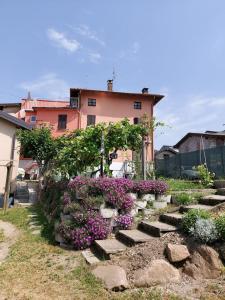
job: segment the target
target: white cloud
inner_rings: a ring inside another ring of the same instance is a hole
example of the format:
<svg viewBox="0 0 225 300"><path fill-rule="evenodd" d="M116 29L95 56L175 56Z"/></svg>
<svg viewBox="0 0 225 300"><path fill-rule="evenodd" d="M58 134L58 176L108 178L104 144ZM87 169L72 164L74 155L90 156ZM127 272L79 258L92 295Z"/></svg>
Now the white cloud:
<svg viewBox="0 0 225 300"><path fill-rule="evenodd" d="M19 86L21 88L26 91L30 91L32 96L35 97L42 98L59 99L63 98L64 99L68 97L69 97L69 85L65 80L61 79L54 73L48 73L33 81L22 82Z"/></svg>
<svg viewBox="0 0 225 300"><path fill-rule="evenodd" d="M52 28L49 28L47 31L47 35L50 40L54 42L55 45L68 51L69 52L75 52L79 49L81 45L80 44L77 40L73 39L68 39L64 33L59 32Z"/></svg>
<svg viewBox="0 0 225 300"><path fill-rule="evenodd" d="M133 60L137 54L140 50L140 43L136 41L135 41L126 49L122 49L119 54L119 58L122 59Z"/></svg>
<svg viewBox="0 0 225 300"><path fill-rule="evenodd" d="M105 46L105 42L99 38L96 32L90 29L88 25L82 24L84 25L81 25L77 27L73 27L69 26L74 30L78 33L78 34L91 40L93 40L100 44L101 46Z"/></svg>
<svg viewBox="0 0 225 300"><path fill-rule="evenodd" d="M131 50L133 54L137 54L140 49L140 45L139 42L135 41L132 46L131 49Z"/></svg>
<svg viewBox="0 0 225 300"><path fill-rule="evenodd" d="M167 97L158 104L155 109L155 114L158 120L163 121L171 128L164 128L164 134L161 136L159 136L156 131L155 140L156 148L160 148L163 144L172 145L176 144L186 133L191 132L203 132L207 130L224 130L222 125L225 123L223 109L221 109L225 107L225 97L205 97L201 95L193 96L184 96L180 97L176 96L172 96L168 91Z"/></svg>
<svg viewBox="0 0 225 300"><path fill-rule="evenodd" d="M101 58L101 54L99 53L94 52L90 52L88 56L89 56L89 58L90 62L95 63L99 63L99 62Z"/></svg>

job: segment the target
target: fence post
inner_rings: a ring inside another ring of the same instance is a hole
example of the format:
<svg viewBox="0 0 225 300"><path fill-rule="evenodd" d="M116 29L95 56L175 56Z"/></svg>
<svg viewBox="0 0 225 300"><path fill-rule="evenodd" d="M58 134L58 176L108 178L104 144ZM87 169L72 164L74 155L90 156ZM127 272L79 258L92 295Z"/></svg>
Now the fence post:
<svg viewBox="0 0 225 300"><path fill-rule="evenodd" d="M221 147L221 158L222 172L223 177L225 174L225 166L224 161L225 147L223 147L225 146Z"/></svg>

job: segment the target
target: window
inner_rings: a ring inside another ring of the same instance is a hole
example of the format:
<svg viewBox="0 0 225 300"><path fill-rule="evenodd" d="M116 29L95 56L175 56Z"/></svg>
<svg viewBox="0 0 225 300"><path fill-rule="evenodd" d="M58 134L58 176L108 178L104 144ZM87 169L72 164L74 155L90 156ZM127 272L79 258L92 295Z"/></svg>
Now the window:
<svg viewBox="0 0 225 300"><path fill-rule="evenodd" d="M30 122L35 123L36 121L36 116L34 115L33 114L30 118Z"/></svg>
<svg viewBox="0 0 225 300"><path fill-rule="evenodd" d="M95 115L87 115L87 126L94 125L95 125L96 117Z"/></svg>
<svg viewBox="0 0 225 300"><path fill-rule="evenodd" d="M133 119L133 123L135 124L139 124L140 122L140 118L136 117Z"/></svg>
<svg viewBox="0 0 225 300"><path fill-rule="evenodd" d="M135 101L134 104L134 109L141 109L142 107L142 103L138 101Z"/></svg>
<svg viewBox="0 0 225 300"><path fill-rule="evenodd" d="M96 106L96 99L88 98L88 106Z"/></svg>
<svg viewBox="0 0 225 300"><path fill-rule="evenodd" d="M67 115L58 115L58 129L66 129L67 125Z"/></svg>

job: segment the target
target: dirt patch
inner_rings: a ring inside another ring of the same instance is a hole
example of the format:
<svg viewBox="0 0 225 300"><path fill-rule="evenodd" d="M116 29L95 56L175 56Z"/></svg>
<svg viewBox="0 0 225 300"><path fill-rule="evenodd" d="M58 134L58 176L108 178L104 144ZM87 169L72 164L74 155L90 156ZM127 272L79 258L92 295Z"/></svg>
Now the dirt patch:
<svg viewBox="0 0 225 300"><path fill-rule="evenodd" d="M0 264L5 260L9 253L10 249L10 248L17 240L19 236L19 231L15 226L10 223L6 222L0 220L0 230L2 230L3 231L4 239L0 244Z"/></svg>
<svg viewBox="0 0 225 300"><path fill-rule="evenodd" d="M103 262L103 264L111 264L118 265L125 269L129 282L133 288L134 276L134 272L139 269L143 269L149 265L152 260L159 259L166 259L165 254L165 248L168 243L179 244L188 244L188 247L194 249L197 245L192 239L188 239L176 232L168 233L159 238L153 238L153 241L135 245L134 247L128 249L124 252L118 255L112 256L111 260ZM181 299L212 299L225 300L225 280L225 276L221 276L219 279L213 280L195 280L181 272L182 264L176 264L176 266L180 271L182 278L181 283L171 283L163 286L163 293L172 293L177 295L181 297Z"/></svg>

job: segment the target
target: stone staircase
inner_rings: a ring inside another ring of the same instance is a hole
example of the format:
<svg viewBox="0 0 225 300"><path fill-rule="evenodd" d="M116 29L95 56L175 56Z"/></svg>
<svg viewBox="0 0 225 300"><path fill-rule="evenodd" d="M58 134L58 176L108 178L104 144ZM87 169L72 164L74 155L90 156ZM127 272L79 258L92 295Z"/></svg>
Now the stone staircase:
<svg viewBox="0 0 225 300"><path fill-rule="evenodd" d="M225 202L225 197L219 188L216 195L211 195L202 197L198 204L186 206L182 206L174 212L164 213L160 215L158 221L153 221L153 222L144 220L139 223L137 229L127 230L120 230L116 235L114 239L98 240L95 241L93 246L91 249L85 250L82 253L86 261L90 264L94 264L98 263L102 259L110 259L111 255L120 253L124 251L128 248L139 243L148 242L154 242L154 239L166 233L171 232L178 231L184 215L184 213L191 209L201 209L209 211L213 209L220 204Z"/></svg>
<svg viewBox="0 0 225 300"><path fill-rule="evenodd" d="M16 183L15 199L15 203L28 203L29 201L29 193L27 183L23 181L20 181Z"/></svg>

